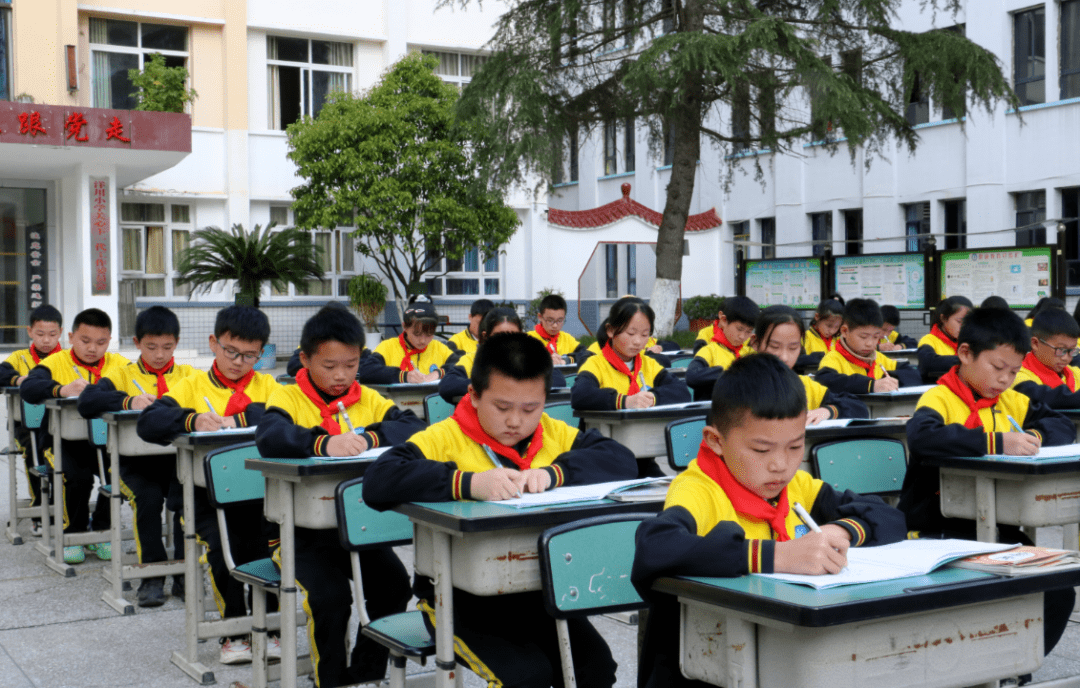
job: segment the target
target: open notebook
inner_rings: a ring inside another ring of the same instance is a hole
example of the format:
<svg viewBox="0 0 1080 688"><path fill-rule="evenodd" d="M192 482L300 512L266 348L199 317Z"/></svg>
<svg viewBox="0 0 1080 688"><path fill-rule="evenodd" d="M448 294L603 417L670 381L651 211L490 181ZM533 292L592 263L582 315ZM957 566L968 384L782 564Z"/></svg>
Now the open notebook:
<svg viewBox="0 0 1080 688"><path fill-rule="evenodd" d="M538 506L547 506L604 499L609 493L630 487L668 479L668 477L659 477L600 483L585 485L557 487L541 493L525 493L518 497L491 503L518 508Z"/></svg>
<svg viewBox="0 0 1080 688"><path fill-rule="evenodd" d="M1046 447L1041 447L1037 454L1030 456L1007 455L1001 454L987 455L986 458L1000 461L1023 462L1035 462L1047 460L1061 461L1068 460L1080 460L1080 444L1065 445Z"/></svg>
<svg viewBox="0 0 1080 688"><path fill-rule="evenodd" d="M888 392L873 392L867 396L885 397L906 395L913 394L922 394L934 388L937 385L923 385L917 386L901 387L896 390Z"/></svg>
<svg viewBox="0 0 1080 688"><path fill-rule="evenodd" d="M188 434L192 436L212 436L234 434L253 433L256 427L252 426L250 427L232 427L224 428L214 431L196 431Z"/></svg>

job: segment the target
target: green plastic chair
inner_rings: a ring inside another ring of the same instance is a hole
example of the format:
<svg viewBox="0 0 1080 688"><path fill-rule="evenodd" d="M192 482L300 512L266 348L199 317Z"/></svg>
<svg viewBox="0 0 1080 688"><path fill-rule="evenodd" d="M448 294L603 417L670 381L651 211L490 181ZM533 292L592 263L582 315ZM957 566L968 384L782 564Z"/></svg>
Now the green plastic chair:
<svg viewBox="0 0 1080 688"><path fill-rule="evenodd" d="M665 441L669 466L676 471L684 470L697 455L702 439L702 431L706 423L706 416L695 416L669 422L665 429Z"/></svg>
<svg viewBox="0 0 1080 688"><path fill-rule="evenodd" d="M51 549L50 543L53 537L50 513L52 468L46 461L39 465L27 466L27 472L39 478L41 491L39 516L42 526L41 547L46 552ZM20 399L23 426L30 430L31 447L30 460L35 460L39 455L37 444L38 435L36 431L40 430L44 421L46 409L44 404L32 404Z"/></svg>
<svg viewBox="0 0 1080 688"><path fill-rule="evenodd" d="M539 558L544 604L547 611L556 621L565 686L576 686L568 629L567 619L600 614L642 609L648 606L630 582L635 550L635 536L638 524L654 514L626 514L590 518L553 527L543 532L539 539Z"/></svg>
<svg viewBox="0 0 1080 688"><path fill-rule="evenodd" d="M454 411L454 405L443 399L438 393L428 395L424 399L424 406L428 424L432 425L450 417Z"/></svg>
<svg viewBox="0 0 1080 688"><path fill-rule="evenodd" d="M544 412L550 417L564 422L573 427L579 427L580 419L574 417L572 408L570 402L557 402L545 406Z"/></svg>
<svg viewBox="0 0 1080 688"><path fill-rule="evenodd" d="M435 642L424 623L422 612L416 611L394 614L371 621L367 614L358 552L371 548L402 545L412 543L413 527L407 517L394 511L377 512L363 502L362 477L341 482L336 489L335 496L339 540L343 548L350 552L354 593L358 608L361 633L388 648L391 654L390 685L395 688L403 688L405 684L405 668L408 657L422 663L435 652Z"/></svg>
<svg viewBox="0 0 1080 688"><path fill-rule="evenodd" d="M104 466L104 454L106 450L108 437L108 425L102 418L88 419L88 440L95 449L97 456L100 484L99 491L108 497L112 497L112 486Z"/></svg>
<svg viewBox="0 0 1080 688"><path fill-rule="evenodd" d="M837 490L851 490L861 494L894 495L900 492L906 471L906 451L902 442L894 439L866 437L849 440L843 440L816 445L811 451L811 462L817 476Z"/></svg>
<svg viewBox="0 0 1080 688"><path fill-rule="evenodd" d="M565 380L565 386L570 389L573 385L578 376L577 372L572 374L568 374L564 376Z"/></svg>

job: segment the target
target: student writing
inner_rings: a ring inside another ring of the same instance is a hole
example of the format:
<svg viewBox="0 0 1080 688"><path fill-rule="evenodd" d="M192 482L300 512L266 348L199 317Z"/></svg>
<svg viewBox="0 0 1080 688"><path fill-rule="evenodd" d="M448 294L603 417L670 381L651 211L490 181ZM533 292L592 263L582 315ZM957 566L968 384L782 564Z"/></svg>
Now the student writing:
<svg viewBox="0 0 1080 688"><path fill-rule="evenodd" d="M819 303L810 325L806 330L803 340L804 354L797 363L799 370L816 369L825 355L834 349L837 336L843 323L844 305L837 299L826 299Z"/></svg>
<svg viewBox="0 0 1080 688"><path fill-rule="evenodd" d="M467 327L449 338L447 344L455 353L455 358L467 353L475 353L479 339L481 323L485 315L496 307L490 299L479 299L471 303Z"/></svg>
<svg viewBox="0 0 1080 688"><path fill-rule="evenodd" d="M917 386L920 382L918 373L912 369L899 368L897 362L877 350L882 334L883 318L876 302L870 299L851 299L846 305L839 337L833 351L824 355L814 379L831 390L855 394L892 391L904 386Z"/></svg>
<svg viewBox="0 0 1080 688"><path fill-rule="evenodd" d="M436 381L443 376L445 366L453 351L445 344L433 338L438 321L438 316L431 302L414 297L403 313L403 329L397 338L383 340L372 353L372 363L365 367L363 377L366 384L421 383Z"/></svg>
<svg viewBox="0 0 1080 688"><path fill-rule="evenodd" d="M736 359L750 351L746 346L760 312L758 305L746 296L733 296L725 299L724 304L713 327L711 338L697 351L686 372L686 384L694 391L696 399L707 399L711 397L712 386L725 369Z"/></svg>
<svg viewBox="0 0 1080 688"><path fill-rule="evenodd" d="M912 338L901 334L897 329L900 325L900 316L899 309L891 305L882 305L881 310L883 318L883 336L878 347L880 351L888 351L917 348L917 342Z"/></svg>
<svg viewBox="0 0 1080 688"><path fill-rule="evenodd" d="M956 353L957 349L957 338L963 319L973 307L972 301L962 296L951 296L941 301L933 313L934 323L929 334L919 340L917 354L919 371L924 382L932 383L959 363Z"/></svg>
<svg viewBox="0 0 1080 688"><path fill-rule="evenodd" d="M1037 314L1033 320L1030 342L1031 350L1025 356L1014 385L1015 390L1054 409L1080 409L1080 369L1070 363L1078 353L1077 342L1080 337L1080 327L1072 316L1063 310L1051 309Z"/></svg>
<svg viewBox="0 0 1080 688"><path fill-rule="evenodd" d="M538 310L538 325L528 334L543 342L555 365L565 364L568 357L580 363L589 355L582 344L574 337L562 329L565 323L567 311L567 304L564 298L558 294L549 294L541 300Z"/></svg>

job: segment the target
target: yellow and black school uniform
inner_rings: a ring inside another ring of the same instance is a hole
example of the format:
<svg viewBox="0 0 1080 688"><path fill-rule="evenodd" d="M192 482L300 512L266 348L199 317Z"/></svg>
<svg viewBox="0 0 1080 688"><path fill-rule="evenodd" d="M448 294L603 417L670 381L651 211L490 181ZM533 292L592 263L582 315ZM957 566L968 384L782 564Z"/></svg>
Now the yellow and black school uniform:
<svg viewBox="0 0 1080 688"><path fill-rule="evenodd" d="M671 368L672 364L671 360L666 354L649 351L649 347L659 344L662 346L666 343L674 345L663 350L678 351L678 346L670 342L662 342L651 336L647 341L643 353L657 361L663 368ZM590 357L601 353L599 341L595 341L589 345L581 355L576 358L576 363L581 364Z"/></svg>
<svg viewBox="0 0 1080 688"><path fill-rule="evenodd" d="M646 389L654 393L656 405L690 402L690 390L684 382L665 369L654 359L640 353L628 364L620 359L608 343L602 350L601 355L590 357L580 368L571 393L571 404L574 409L612 410L625 408L625 398Z"/></svg>
<svg viewBox="0 0 1080 688"><path fill-rule="evenodd" d="M447 343L450 348L463 354L476 352L478 342L476 338L467 326L465 329L457 333L449 338Z"/></svg>
<svg viewBox="0 0 1080 688"><path fill-rule="evenodd" d="M713 338L705 345L699 349L687 368L686 375L686 383L693 391L695 400L710 400L713 387L720 376L733 362L745 354L744 347L735 347L720 328L716 328Z"/></svg>
<svg viewBox="0 0 1080 688"><path fill-rule="evenodd" d="M449 403L455 404L467 394L473 364L475 360L475 352L471 352L462 355L446 369L445 375L439 382L438 391L440 396ZM566 383L565 377L561 371L553 368L551 388L566 388Z"/></svg>
<svg viewBox="0 0 1080 688"><path fill-rule="evenodd" d="M291 459L329 455L325 447L330 438L350 431L350 425L366 439L370 448L402 443L427 425L410 411L399 409L389 400L355 382L343 396L334 397L313 384L305 368L296 374L296 384L281 387L272 393L257 429L256 442L262 455ZM348 634L352 600L350 581L353 576L348 552L341 547L335 530L314 530L297 527L296 532L296 579L304 598L316 685L322 688L373 681L384 678L389 650L360 634L352 651L352 662L347 662ZM372 620L403 611L412 595L407 571L390 546L360 552L364 590L368 590L367 611ZM349 420L343 418L337 403L343 404ZM273 554L280 566L280 549Z"/></svg>
<svg viewBox="0 0 1080 688"><path fill-rule="evenodd" d="M554 337L548 334L541 324L537 324L535 328L527 334L543 342L549 353L558 354L564 356L572 355L580 364L582 356L587 351L576 338L564 331L560 331L558 335Z"/></svg>
<svg viewBox="0 0 1080 688"><path fill-rule="evenodd" d="M713 323L699 330L693 344L693 350L695 354L702 348L715 339L715 332L719 330L719 320L714 320ZM745 355L753 353L753 349L749 346L749 340L744 343L740 349L740 355ZM650 347L656 340L650 340Z"/></svg>
<svg viewBox="0 0 1080 688"><path fill-rule="evenodd" d="M28 403L39 404L50 398L58 398L62 387L80 378L93 384L114 373L130 362L119 354L108 352L98 361L90 365L76 358L71 349L66 349L43 360L32 369L20 387L20 396ZM76 533L86 531L91 524L88 503L98 469L96 451L88 440L62 440L64 483L64 532ZM99 493L93 516L93 530L109 530L111 521L108 498ZM40 437L44 458L55 468L51 434L43 433ZM104 457L106 480L110 471L108 454Z"/></svg>
<svg viewBox="0 0 1080 688"><path fill-rule="evenodd" d="M47 433L46 424L42 423L42 428L38 430L37 456L30 456L31 449L30 430L24 427L21 421L15 421L14 426L16 448L23 454L30 497L30 507L40 506L40 479L28 470L33 466L42 465L45 460L43 455L42 436ZM13 351L0 366L0 386L16 387L18 378L28 375L30 370L44 359L63 350L59 343L51 352L41 353L32 345L26 349Z"/></svg>
<svg viewBox="0 0 1080 688"><path fill-rule="evenodd" d="M181 434L193 432L197 416L212 410L222 417L232 417L238 428L256 426L265 411L265 404L272 393L281 387L272 376L252 370L240 380L232 381L220 373L215 362L209 371L199 372L182 379L164 395L143 411L135 429L144 441L165 445ZM225 561L215 510L210 504L206 489L195 486L194 504L197 536L205 548L217 605L223 619L247 615L243 584L230 576ZM234 506L227 511L228 528L234 535L230 540L231 552L236 565L270 556L278 541L278 526L264 519L262 505L252 507ZM276 597L267 600L268 611L276 610ZM208 410L207 399L214 408Z"/></svg>
<svg viewBox="0 0 1080 688"><path fill-rule="evenodd" d="M802 340L803 353L798 358L795 368L798 371L816 370L824 357L836 348L839 336L835 335L831 338L826 339L817 331L812 323L805 331Z"/></svg>
<svg viewBox="0 0 1080 688"><path fill-rule="evenodd" d="M942 330L936 323L931 329L931 332L919 340L917 354L919 371L924 382L929 383L934 382L941 376L960 363L957 353L958 343Z"/></svg>
<svg viewBox="0 0 1080 688"><path fill-rule="evenodd" d="M386 452L364 474L364 500L375 509L384 510L404 501L451 501L471 498L471 484L474 474L493 468L493 462L512 469L542 469L548 472L552 486L584 484L634 478L638 471L631 451L594 430L583 432L544 414L533 434L512 448L498 443L483 430L468 397L457 405L453 416L413 436L409 441ZM458 659L491 685L550 686L558 679L560 662L556 634L539 592L517 593L485 598L454 590L455 649ZM579 685L606 688L615 684L615 664L605 642L586 619L572 619L569 624ZM434 622L432 581L429 577L417 575L413 586L430 631Z"/></svg>
<svg viewBox="0 0 1080 688"><path fill-rule="evenodd" d="M1054 409L1080 409L1080 396L1077 392L1080 387L1080 368L1070 365L1066 366L1060 375L1040 361L1033 352L1029 352L1024 359L1022 367L1015 379L1013 389Z"/></svg>
<svg viewBox="0 0 1080 688"><path fill-rule="evenodd" d="M850 491L841 492L799 470L776 499L767 501L740 484L724 463L703 441L696 459L672 481L661 515L644 521L638 528L632 580L644 597L652 602L645 635L638 685L653 687L691 685L679 672L679 606L673 596L654 593L650 586L657 577L672 575L726 577L773 572L775 543L799 538L809 530L790 507L795 502L805 505L816 523L838 525L850 534L852 547L885 544L905 539L904 515L875 496L862 496Z"/></svg>
<svg viewBox="0 0 1080 688"><path fill-rule="evenodd" d="M835 349L824 356L815 375L815 380L833 391L855 394L871 393L875 382L887 374L898 379L901 387L919 385L920 381L917 371L899 368L896 361L875 350L873 362L857 357L841 339L836 345Z"/></svg>
<svg viewBox="0 0 1080 688"><path fill-rule="evenodd" d="M842 418L870 418L868 407L860 400L851 394L831 390L815 380L805 375L800 375L807 397L808 410L815 410L823 407L830 411L829 419Z"/></svg>
<svg viewBox="0 0 1080 688"><path fill-rule="evenodd" d="M372 351L365 346L361 351L360 365L356 379L362 383L365 381L365 377L371 377L373 373L377 373L383 367L382 363L376 363L372 357ZM303 368L300 358L301 350L298 346L290 358L286 365L286 374L291 377L295 377L298 371Z"/></svg>
<svg viewBox="0 0 1080 688"><path fill-rule="evenodd" d="M898 330L895 329L886 336L882 337L881 342L883 344L887 343L891 344L895 344L899 343L905 349L917 348L917 344L916 340L910 337L900 334Z"/></svg>
<svg viewBox="0 0 1080 688"><path fill-rule="evenodd" d="M441 377L448 359L452 356L453 352L447 345L434 338L424 349L413 349L402 332L395 338L382 340L372 354L372 362L367 366L362 366L363 381L367 384L390 384L406 382L408 371L417 370L425 374L438 371Z"/></svg>

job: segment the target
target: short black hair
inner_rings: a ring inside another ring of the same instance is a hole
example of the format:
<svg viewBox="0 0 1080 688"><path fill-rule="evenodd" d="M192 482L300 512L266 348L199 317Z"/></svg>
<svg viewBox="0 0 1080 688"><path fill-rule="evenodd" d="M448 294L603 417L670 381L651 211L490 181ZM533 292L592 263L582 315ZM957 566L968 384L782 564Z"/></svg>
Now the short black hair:
<svg viewBox="0 0 1080 688"><path fill-rule="evenodd" d="M966 297L958 295L954 295L946 298L941 301L933 313L932 321L940 326L947 320L963 308L970 309L974 308L973 303Z"/></svg>
<svg viewBox="0 0 1080 688"><path fill-rule="evenodd" d="M759 306L751 299L745 296L731 296L725 298L720 311L724 316L728 323L740 322L749 326L753 327L760 312Z"/></svg>
<svg viewBox="0 0 1080 688"><path fill-rule="evenodd" d="M477 315L484 316L495 307L494 302L489 299L477 299L471 305L469 315L473 316Z"/></svg>
<svg viewBox="0 0 1080 688"><path fill-rule="evenodd" d="M568 309L567 303L564 297L558 294L547 294L540 302L537 312L541 314L546 310L560 310L567 311Z"/></svg>
<svg viewBox="0 0 1080 688"><path fill-rule="evenodd" d="M992 308L1011 309L1009 303L1002 297L996 295L992 295L984 299L980 306L982 308Z"/></svg>
<svg viewBox="0 0 1080 688"><path fill-rule="evenodd" d="M49 322L56 323L59 327L63 327L63 317L59 310L53 306L48 304L44 304L37 307L30 312L29 319L29 323L31 326L37 322Z"/></svg>
<svg viewBox="0 0 1080 688"><path fill-rule="evenodd" d="M850 329L871 326L881 328L884 322L881 310L876 301L871 299L855 298L847 302L844 307L843 323Z"/></svg>
<svg viewBox="0 0 1080 688"><path fill-rule="evenodd" d="M616 301L612 306L607 317L603 322L597 333L597 342L602 349L608 341L607 328L611 327L616 335L628 328L633 317L639 312L644 314L649 322L651 334L655 324L655 314L649 305L639 297L625 296Z"/></svg>
<svg viewBox="0 0 1080 688"><path fill-rule="evenodd" d="M1043 297L1037 301L1036 305L1029 312L1026 317L1030 319L1043 311L1052 309L1065 310L1065 302L1055 297Z"/></svg>
<svg viewBox="0 0 1080 688"><path fill-rule="evenodd" d="M489 387L491 374L494 371L519 381L543 378L545 394L550 390L552 382L553 365L551 357L543 343L538 339L525 333L507 333L492 338L477 349L469 381L479 397Z"/></svg>
<svg viewBox="0 0 1080 688"><path fill-rule="evenodd" d="M72 325L72 332L76 331L82 325L104 328L112 332L112 324L110 316L102 310L95 308L89 308L82 311L76 315Z"/></svg>
<svg viewBox="0 0 1080 688"><path fill-rule="evenodd" d="M706 421L723 435L742 421L747 413L756 418L773 420L795 418L807 411L807 402L805 388L798 375L777 357L766 352L736 359L725 371L713 386L711 407Z"/></svg>
<svg viewBox="0 0 1080 688"><path fill-rule="evenodd" d="M270 338L270 325L266 314L257 308L250 306L241 306L233 305L220 310L216 316L214 328L214 337L218 338L227 333L235 338L246 341L259 342L263 348Z"/></svg>
<svg viewBox="0 0 1080 688"><path fill-rule="evenodd" d="M180 324L178 318L174 312L164 306L156 305L144 310L136 317L135 326L135 338L140 340L145 336L172 335L179 340L180 332Z"/></svg>
<svg viewBox="0 0 1080 688"><path fill-rule="evenodd" d="M478 328L478 338L480 342L486 341L487 338L491 336L492 330L500 324L508 322L517 326L519 331L524 331L524 326L516 310L508 308L499 307L490 309L483 318Z"/></svg>
<svg viewBox="0 0 1080 688"><path fill-rule="evenodd" d="M1048 309L1039 313L1034 317L1031 329L1032 335L1043 340L1058 335L1064 335L1071 338L1080 338L1080 326L1074 318L1067 311L1060 309Z"/></svg>
<svg viewBox="0 0 1080 688"><path fill-rule="evenodd" d="M308 319L302 330L300 341L300 350L309 357L314 356L321 344L328 341L336 341L348 346L357 346L362 353L365 343L365 333L359 319L349 310L332 306L328 304Z"/></svg>
<svg viewBox="0 0 1080 688"><path fill-rule="evenodd" d="M820 302L815 311L815 322L822 319L826 319L835 316L843 316L844 312L844 304L839 300L830 298Z"/></svg>
<svg viewBox="0 0 1080 688"><path fill-rule="evenodd" d="M884 323L889 324L895 327L899 327L900 323L900 313L898 308L893 305L882 305L880 309Z"/></svg>
<svg viewBox="0 0 1080 688"><path fill-rule="evenodd" d="M1006 344L1021 354L1030 353L1030 333L1022 318L1012 311L993 308L978 308L972 310L964 317L957 340L959 345L967 344L973 356L977 356L983 352Z"/></svg>
<svg viewBox="0 0 1080 688"><path fill-rule="evenodd" d="M798 327L800 340L805 333L805 324L800 314L794 308L784 305L773 305L763 309L757 319L754 332L755 340L759 349L765 346L773 330L778 326L784 324L793 324Z"/></svg>

